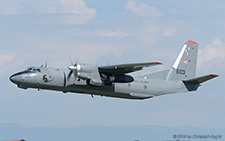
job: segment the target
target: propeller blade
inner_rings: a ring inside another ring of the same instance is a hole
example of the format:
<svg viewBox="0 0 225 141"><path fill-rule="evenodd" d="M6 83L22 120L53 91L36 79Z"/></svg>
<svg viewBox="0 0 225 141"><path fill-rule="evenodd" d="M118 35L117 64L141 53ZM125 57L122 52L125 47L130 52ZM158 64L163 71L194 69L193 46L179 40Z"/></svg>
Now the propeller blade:
<svg viewBox="0 0 225 141"><path fill-rule="evenodd" d="M74 72L72 70L71 70L68 75L67 78L69 81L71 74Z"/></svg>

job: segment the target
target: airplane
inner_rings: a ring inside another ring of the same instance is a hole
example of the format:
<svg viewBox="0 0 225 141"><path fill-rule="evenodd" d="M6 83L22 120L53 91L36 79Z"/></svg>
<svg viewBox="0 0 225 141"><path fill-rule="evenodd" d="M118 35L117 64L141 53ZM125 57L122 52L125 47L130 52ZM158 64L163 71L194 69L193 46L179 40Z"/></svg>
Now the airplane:
<svg viewBox="0 0 225 141"><path fill-rule="evenodd" d="M188 92L192 91L196 91L201 84L202 83L219 76L215 74L204 75L200 77L196 77L196 70L198 47L198 43L191 40L186 41L177 58L171 68L166 70L161 71L143 75L137 77L133 77L130 73L142 70L146 67L160 65L163 63L157 62L138 63L128 64L112 65L104 66L100 66L91 64L75 63L68 67L68 69L52 68L46 66L36 67L30 67L24 71L19 72L9 77L10 81L16 84L20 88L25 89L30 88L34 88L40 90L50 90L61 91L64 93L71 92L75 93L90 94L93 98L93 95L98 95L103 96L130 99L140 99L138 100L146 99L167 94Z"/></svg>
<svg viewBox="0 0 225 141"><path fill-rule="evenodd" d="M7 141L27 141L23 139L19 139L17 140L4 140Z"/></svg>

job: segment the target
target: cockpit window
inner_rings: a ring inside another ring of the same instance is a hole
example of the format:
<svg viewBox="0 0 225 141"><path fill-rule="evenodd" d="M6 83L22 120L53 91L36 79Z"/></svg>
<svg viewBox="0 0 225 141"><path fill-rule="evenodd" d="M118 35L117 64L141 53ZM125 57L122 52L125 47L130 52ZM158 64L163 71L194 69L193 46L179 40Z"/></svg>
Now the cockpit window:
<svg viewBox="0 0 225 141"><path fill-rule="evenodd" d="M31 67L27 69L27 71L32 72L38 72L36 71L41 72L41 71L39 68Z"/></svg>

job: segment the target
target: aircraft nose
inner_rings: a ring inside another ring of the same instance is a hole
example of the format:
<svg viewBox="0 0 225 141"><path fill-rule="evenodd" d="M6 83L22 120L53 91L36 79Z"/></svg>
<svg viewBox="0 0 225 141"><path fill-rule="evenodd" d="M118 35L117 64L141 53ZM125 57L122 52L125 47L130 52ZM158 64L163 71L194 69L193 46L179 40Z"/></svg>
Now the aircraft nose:
<svg viewBox="0 0 225 141"><path fill-rule="evenodd" d="M14 75L10 76L10 78L9 78L11 82L15 83L15 84L19 83L22 79L22 76L19 74L12 74Z"/></svg>

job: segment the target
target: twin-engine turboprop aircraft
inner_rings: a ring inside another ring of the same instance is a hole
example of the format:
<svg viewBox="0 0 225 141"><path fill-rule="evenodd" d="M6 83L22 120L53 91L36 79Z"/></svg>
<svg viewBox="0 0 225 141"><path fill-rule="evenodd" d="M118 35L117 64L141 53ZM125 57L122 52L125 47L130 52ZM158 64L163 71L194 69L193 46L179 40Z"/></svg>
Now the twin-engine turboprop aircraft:
<svg viewBox="0 0 225 141"><path fill-rule="evenodd" d="M77 63L73 65L68 67L68 69L51 68L47 67L31 67L24 71L14 74L9 79L14 83L20 88L26 89L29 88L43 89L60 91L65 92L84 93L94 95L132 99L144 99L162 95L166 94L187 92L192 91L196 91L200 84L208 80L218 76L219 75L211 74L199 77L196 77L196 68L198 47L198 43L190 40L185 42L185 43L181 51L172 67L170 69L145 75L140 76L135 78L127 74L137 71L141 70L145 67L148 67L156 65L161 65L161 62L138 63L134 64L127 64L107 66L102 66L86 64L81 64Z"/></svg>

